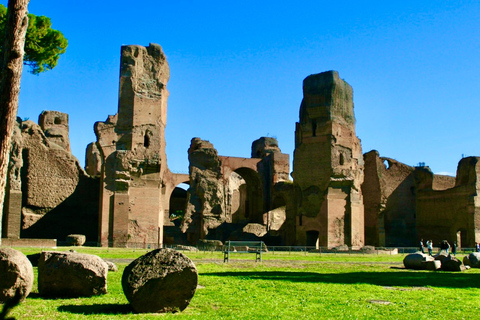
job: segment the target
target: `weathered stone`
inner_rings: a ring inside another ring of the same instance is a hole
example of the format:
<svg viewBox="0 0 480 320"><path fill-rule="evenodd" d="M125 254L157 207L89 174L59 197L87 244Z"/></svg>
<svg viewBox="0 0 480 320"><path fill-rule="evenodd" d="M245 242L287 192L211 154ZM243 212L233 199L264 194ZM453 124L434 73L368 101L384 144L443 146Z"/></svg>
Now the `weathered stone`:
<svg viewBox="0 0 480 320"><path fill-rule="evenodd" d="M260 139L256 140L252 143L252 150L251 157L254 158L264 158L268 155L272 153L281 153L281 151L278 145L278 140L272 137L261 137Z"/></svg>
<svg viewBox="0 0 480 320"><path fill-rule="evenodd" d="M364 154L365 170L365 177L362 187L362 193L364 198L365 218L365 231L366 243L378 246L412 246L417 245L416 238L415 221L415 201L412 195L412 191L415 185L414 176L414 168L401 163L393 159L380 156L376 149Z"/></svg>
<svg viewBox="0 0 480 320"><path fill-rule="evenodd" d="M115 263L107 260L105 260L103 261L107 264L108 268L108 271L115 272L119 271L118 270L118 268Z"/></svg>
<svg viewBox="0 0 480 320"><path fill-rule="evenodd" d="M441 250L438 254L434 255L434 259L437 260L439 260L442 264L443 265L444 260L448 259L449 258L449 254L445 251L447 250Z"/></svg>
<svg viewBox="0 0 480 320"><path fill-rule="evenodd" d="M281 229L283 225L286 221L287 216L286 210L286 206L281 206L269 211L265 214L264 215L264 225L268 226L268 229L271 230L277 231Z"/></svg>
<svg viewBox="0 0 480 320"><path fill-rule="evenodd" d="M444 271L464 271L465 269L465 267L460 260L459 260L455 257L451 255L448 256L448 257L442 260L441 265L441 269Z"/></svg>
<svg viewBox="0 0 480 320"><path fill-rule="evenodd" d="M207 235L210 229L215 229L227 220L227 216L225 208L225 182L221 175L221 168L222 162L218 156L217 151L209 141L205 141L198 138L193 138L188 152L189 154L190 187L187 194L187 206L182 224L182 231L192 233L201 239Z"/></svg>
<svg viewBox="0 0 480 320"><path fill-rule="evenodd" d="M71 234L66 237L66 239L67 245L72 246L82 246L84 245L86 241L86 237L85 235L77 234Z"/></svg>
<svg viewBox="0 0 480 320"><path fill-rule="evenodd" d="M405 267L405 268L409 269L422 270L426 270L428 265L424 262L432 261L436 260L434 258L426 254L423 254L419 252L409 254L404 258L403 263Z"/></svg>
<svg viewBox="0 0 480 320"><path fill-rule="evenodd" d="M442 268L442 264L441 261L437 260L432 260L434 261L427 261L423 262L425 265L425 270L429 270L434 271L438 270Z"/></svg>
<svg viewBox="0 0 480 320"><path fill-rule="evenodd" d="M163 223L168 207L170 193L178 183L172 173L168 170L165 149L165 130L167 118L167 101L169 93L166 86L169 79L170 73L166 57L161 47L156 44L151 44L147 47L132 45L121 47L120 92L118 102L118 114L109 116L105 122L95 123L96 145L102 158L101 183L100 231L99 238L102 246L110 245L122 247L141 244L161 246L163 239ZM96 154L94 159L88 161L90 174L98 174L98 158Z"/></svg>
<svg viewBox="0 0 480 320"><path fill-rule="evenodd" d="M45 134L49 141L61 147L66 151L70 152L69 130L69 125L68 114L56 111L43 111L39 116L38 123L42 130Z"/></svg>
<svg viewBox="0 0 480 320"><path fill-rule="evenodd" d="M337 246L333 248L337 251L348 252L350 250L348 246L349 245L344 244L339 246Z"/></svg>
<svg viewBox="0 0 480 320"><path fill-rule="evenodd" d="M199 239L197 245L200 249L205 250L217 250L222 248L223 246L223 245L222 241L218 240L211 240L203 239Z"/></svg>
<svg viewBox="0 0 480 320"><path fill-rule="evenodd" d="M29 120L25 121L17 120L18 127L15 128L7 188L6 206L4 212L9 238L51 238L64 239L69 233L80 232L94 238L97 231L98 189L98 180L87 177L76 158L70 153L68 143L68 115L53 111L44 111L40 117L40 121L45 129L64 128L67 132L62 136L65 142L62 147L53 137L47 137L42 127Z"/></svg>
<svg viewBox="0 0 480 320"><path fill-rule="evenodd" d="M108 265L99 257L94 255L68 252L42 252L39 259L38 268L38 288L40 295L51 297L85 297L104 294L107 294L107 281Z"/></svg>
<svg viewBox="0 0 480 320"><path fill-rule="evenodd" d="M176 250L180 250L187 251L195 252L199 251L196 247L183 245L177 245L176 248Z"/></svg>
<svg viewBox="0 0 480 320"><path fill-rule="evenodd" d="M100 177L101 175L102 161L102 157L96 143L91 143L87 145L85 156L85 170L88 175L95 177Z"/></svg>
<svg viewBox="0 0 480 320"><path fill-rule="evenodd" d="M9 248L0 248L0 302L4 302L14 297L17 291L21 294L21 300L24 300L28 296L32 289L34 278L33 268L32 265L25 255L19 251Z"/></svg>
<svg viewBox="0 0 480 320"><path fill-rule="evenodd" d="M463 262L465 266L466 265L467 265L473 268L480 268L480 253L478 252L473 252L468 255L469 256L464 256Z"/></svg>
<svg viewBox="0 0 480 320"><path fill-rule="evenodd" d="M363 179L363 158L360 141L355 133L355 120L353 106L353 88L338 76L337 71L328 71L308 76L303 83L303 98L300 108L300 118L296 125L293 177L294 183L298 189L297 212L302 222L297 225L297 238L301 244L312 246L318 242L320 246L334 247L343 244L351 246L364 246L364 213L361 186Z"/></svg>
<svg viewBox="0 0 480 320"><path fill-rule="evenodd" d="M260 238L266 235L267 233L267 231L266 226L259 224L253 223L249 223L243 228L243 232L246 233L250 233L254 235L259 238Z"/></svg>
<svg viewBox="0 0 480 320"><path fill-rule="evenodd" d="M175 312L184 310L188 305L194 294L198 283L198 274L195 266L191 260L180 252L170 249L156 249L142 256L134 261L126 267L122 276L122 285L125 295L135 311L141 313L152 313Z"/></svg>

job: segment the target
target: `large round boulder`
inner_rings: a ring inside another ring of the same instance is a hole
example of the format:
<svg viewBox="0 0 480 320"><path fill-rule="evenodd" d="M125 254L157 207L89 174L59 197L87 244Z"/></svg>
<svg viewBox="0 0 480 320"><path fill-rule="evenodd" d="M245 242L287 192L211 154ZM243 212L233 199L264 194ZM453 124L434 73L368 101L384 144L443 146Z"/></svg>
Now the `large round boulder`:
<svg viewBox="0 0 480 320"><path fill-rule="evenodd" d="M448 257L442 260L441 267L443 271L464 271L465 269L465 267L461 261L455 257L451 255L448 255Z"/></svg>
<svg viewBox="0 0 480 320"><path fill-rule="evenodd" d="M98 256L73 252L42 252L39 259L38 266L38 287L40 295L51 297L85 297L104 294L107 294L107 281L108 265Z"/></svg>
<svg viewBox="0 0 480 320"><path fill-rule="evenodd" d="M472 267L473 268L480 268L480 253L476 252L473 252L469 254L470 255L464 257L463 261L464 265L467 265Z"/></svg>
<svg viewBox="0 0 480 320"><path fill-rule="evenodd" d="M21 300L23 300L28 296L32 289L34 278L34 274L32 265L25 255L19 251L9 248L0 248L0 302L4 302L12 298L19 292L21 296Z"/></svg>
<svg viewBox="0 0 480 320"><path fill-rule="evenodd" d="M428 266L427 262L432 261L434 261L434 258L426 254L424 254L420 252L416 252L414 253L408 254L404 259L403 261L405 268L410 269L423 270L427 270Z"/></svg>
<svg viewBox="0 0 480 320"><path fill-rule="evenodd" d="M124 270L122 277L122 286L126 297L135 311L141 313L154 313L175 312L184 310L188 305L194 295L198 281L198 274L194 263L187 257L183 254L172 249L156 249L140 257L128 265Z"/></svg>

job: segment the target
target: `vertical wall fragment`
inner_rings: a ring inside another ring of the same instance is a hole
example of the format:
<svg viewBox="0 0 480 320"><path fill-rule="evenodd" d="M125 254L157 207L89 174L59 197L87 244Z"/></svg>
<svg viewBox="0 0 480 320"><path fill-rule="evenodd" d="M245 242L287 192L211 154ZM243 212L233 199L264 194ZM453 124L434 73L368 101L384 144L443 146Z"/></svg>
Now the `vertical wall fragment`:
<svg viewBox="0 0 480 320"><path fill-rule="evenodd" d="M363 181L363 159L360 141L355 134L355 119L353 109L353 91L350 85L341 79L336 71L329 71L307 77L303 84L304 97L300 109L300 120L296 125L293 177L297 192L297 241L301 244L326 246L331 247L346 244L350 246L362 246L364 242L364 214L362 194L360 187Z"/></svg>
<svg viewBox="0 0 480 320"><path fill-rule="evenodd" d="M161 246L165 211L165 184L166 176L171 174L167 167L165 148L165 133L168 92L166 86L169 79L169 67L164 53L159 45L151 44L147 47L132 45L122 47L121 54L120 86L118 112L115 116L109 116L105 122L96 122L95 129L98 148L102 157L102 180L100 214L99 242L103 245L123 246L154 245Z"/></svg>

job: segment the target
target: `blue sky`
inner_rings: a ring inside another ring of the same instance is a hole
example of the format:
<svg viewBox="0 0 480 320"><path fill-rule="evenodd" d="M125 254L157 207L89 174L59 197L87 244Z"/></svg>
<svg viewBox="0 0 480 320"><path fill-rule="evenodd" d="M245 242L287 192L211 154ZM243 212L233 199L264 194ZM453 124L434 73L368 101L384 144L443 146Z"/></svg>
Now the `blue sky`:
<svg viewBox="0 0 480 320"><path fill-rule="evenodd" d="M200 137L213 143L221 155L250 157L251 142L262 136L276 137L283 152L293 155L295 126L302 97L302 81L308 75L334 69L353 87L357 130L364 153L376 148L380 154L410 165L425 162L434 172L455 174L457 165L462 156L480 156L478 141L480 114L480 1L181 1L45 1L31 0L29 7L31 13L50 17L54 28L62 31L70 44L54 70L35 76L24 72L18 116L36 121L41 110L56 110L70 114L70 134L72 150L83 165L86 144L95 140L93 124L117 112L120 45L158 43L164 48L170 67L168 118L166 133L168 165L173 172L188 172L187 150L192 137Z"/></svg>

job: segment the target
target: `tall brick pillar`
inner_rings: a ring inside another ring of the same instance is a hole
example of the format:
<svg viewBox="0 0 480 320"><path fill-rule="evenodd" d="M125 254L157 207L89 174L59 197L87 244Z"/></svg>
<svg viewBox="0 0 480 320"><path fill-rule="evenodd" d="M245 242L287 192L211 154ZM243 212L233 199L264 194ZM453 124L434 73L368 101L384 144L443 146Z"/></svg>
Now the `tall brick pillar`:
<svg viewBox="0 0 480 320"><path fill-rule="evenodd" d="M292 175L297 189L297 241L301 244L333 247L344 244L351 246L364 246L364 218L363 201L360 187L363 181L363 158L360 141L355 134L355 119L353 109L353 91L350 85L340 78L336 70L308 76L303 83L304 96L300 109L300 120L296 125L294 158Z"/></svg>

